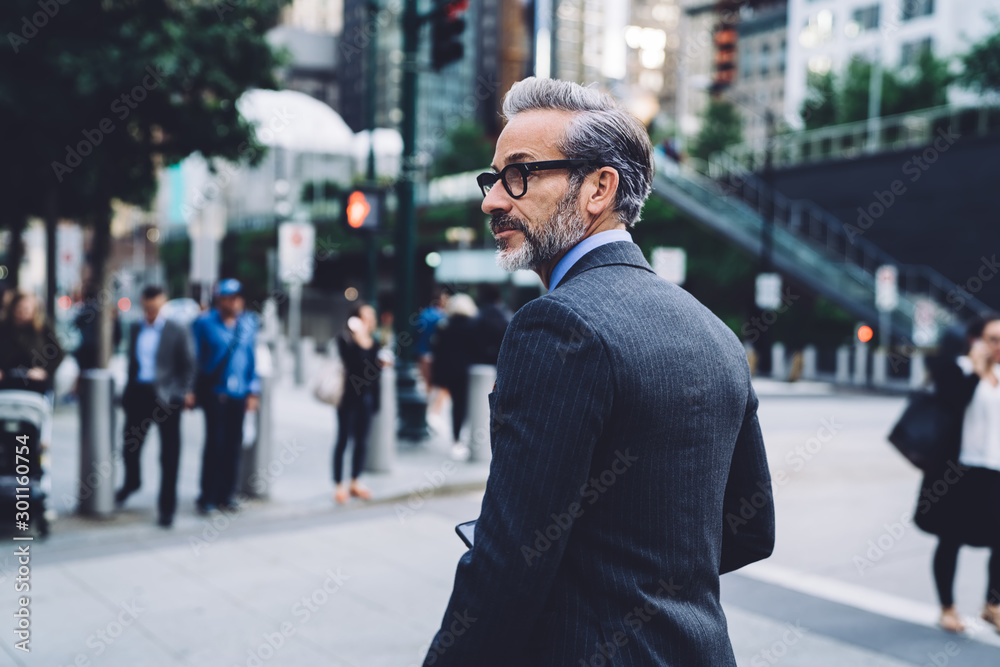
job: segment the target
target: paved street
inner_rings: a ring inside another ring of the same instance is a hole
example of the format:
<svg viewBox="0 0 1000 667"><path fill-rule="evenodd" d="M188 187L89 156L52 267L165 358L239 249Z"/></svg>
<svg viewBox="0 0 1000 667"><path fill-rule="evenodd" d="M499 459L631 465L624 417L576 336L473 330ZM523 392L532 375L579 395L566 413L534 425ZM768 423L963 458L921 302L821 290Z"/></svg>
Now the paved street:
<svg viewBox="0 0 1000 667"><path fill-rule="evenodd" d="M250 667L260 665L406 666L419 663L447 601L457 560L464 550L453 529L456 522L476 517L487 467L479 463L451 467L443 440L434 440L417 451L401 451L396 473L367 478L380 501L336 509L330 501L329 456L334 427L332 414L302 391L283 385L276 398L278 438L289 455L273 477L272 501L251 504L238 514L205 519L194 516L201 425L197 414L185 415L180 515L172 532L153 527L157 473L155 438L144 455L144 487L117 519L101 522L62 515L49 541L32 546L31 654L14 650L10 633L0 646L0 664L53 667L66 665ZM772 559L723 578L723 597L740 666L983 666L1000 664L1000 637L976 623L968 638L955 638L933 629L936 609L929 568L934 541L908 524L920 477L885 443L884 435L904 404L901 398L844 394L789 394L783 387L761 383L761 417L776 485L778 544ZM75 410L57 415L52 456L53 506L63 514L72 504L76 464ZM958 604L972 624L985 590L985 550L965 549L958 574ZM0 606L9 614L15 607L13 547L0 556Z"/></svg>

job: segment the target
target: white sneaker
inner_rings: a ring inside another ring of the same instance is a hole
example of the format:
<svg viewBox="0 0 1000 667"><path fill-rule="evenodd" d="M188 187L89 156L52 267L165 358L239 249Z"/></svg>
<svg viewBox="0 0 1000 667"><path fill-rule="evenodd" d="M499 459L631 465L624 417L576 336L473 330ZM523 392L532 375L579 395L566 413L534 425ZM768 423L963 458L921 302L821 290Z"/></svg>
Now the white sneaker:
<svg viewBox="0 0 1000 667"><path fill-rule="evenodd" d="M464 444L460 443L456 443L452 445L450 457L456 461L468 461L470 454L470 449Z"/></svg>

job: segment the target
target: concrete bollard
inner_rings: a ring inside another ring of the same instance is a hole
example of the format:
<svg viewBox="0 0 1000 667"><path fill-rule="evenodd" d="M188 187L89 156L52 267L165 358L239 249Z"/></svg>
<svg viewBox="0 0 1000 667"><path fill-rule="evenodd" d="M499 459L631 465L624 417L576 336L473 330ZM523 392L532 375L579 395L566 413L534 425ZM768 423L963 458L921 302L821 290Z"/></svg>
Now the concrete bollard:
<svg viewBox="0 0 1000 667"><path fill-rule="evenodd" d="M817 380L817 348L812 345L808 345L803 348L802 355L802 380Z"/></svg>
<svg viewBox="0 0 1000 667"><path fill-rule="evenodd" d="M255 350L255 367L261 383L258 411L256 417L257 434L254 442L244 445L240 477L240 487L244 495L253 498L264 499L268 498L272 473L268 472L273 459L273 434L274 430L273 397L275 381L275 372L273 358L269 345L259 341Z"/></svg>
<svg viewBox="0 0 1000 667"><path fill-rule="evenodd" d="M926 378L925 355L920 352L914 352L911 357L910 366L910 373L909 384L911 388L916 389L920 388L925 384Z"/></svg>
<svg viewBox="0 0 1000 667"><path fill-rule="evenodd" d="M469 434L468 446L470 451L470 461L487 461L491 460L490 415L489 395L492 391L496 380L496 367L491 365L476 364L469 367L469 406L468 410Z"/></svg>
<svg viewBox="0 0 1000 667"><path fill-rule="evenodd" d="M850 348L847 346L839 346L836 352L836 359L835 382L839 384L847 384L850 380Z"/></svg>
<svg viewBox="0 0 1000 667"><path fill-rule="evenodd" d="M392 471L395 465L397 446L398 416L396 390L396 372L394 366L382 367L380 382L380 408L373 420L369 441L365 466L365 471L379 473L387 473Z"/></svg>
<svg viewBox="0 0 1000 667"><path fill-rule="evenodd" d="M888 380L888 359L887 354L884 348L878 348L873 352L872 367L872 385L878 387L882 387L886 385Z"/></svg>
<svg viewBox="0 0 1000 667"><path fill-rule="evenodd" d="M81 514L101 517L111 515L114 509L114 465L112 447L114 440L114 385L111 373L105 369L91 369L83 372L79 381L80 451L78 510Z"/></svg>
<svg viewBox="0 0 1000 667"><path fill-rule="evenodd" d="M859 343L855 345L854 354L853 384L859 386L863 386L867 385L868 377L867 369L868 353L868 348L866 344Z"/></svg>
<svg viewBox="0 0 1000 667"><path fill-rule="evenodd" d="M786 357L786 349L784 343L777 342L772 345L772 368L771 375L774 380L784 381L788 379L788 369Z"/></svg>

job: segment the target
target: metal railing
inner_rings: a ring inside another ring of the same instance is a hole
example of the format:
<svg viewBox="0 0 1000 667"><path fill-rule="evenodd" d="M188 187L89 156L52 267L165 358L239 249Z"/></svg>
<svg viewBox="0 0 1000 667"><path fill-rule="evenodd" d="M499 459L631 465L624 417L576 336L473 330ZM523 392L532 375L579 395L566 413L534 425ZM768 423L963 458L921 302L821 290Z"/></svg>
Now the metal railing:
<svg viewBox="0 0 1000 667"><path fill-rule="evenodd" d="M777 134L769 140L774 168L785 168L830 160L846 160L863 156L930 145L941 133L947 136L980 136L1000 132L1000 106L940 106L917 111L881 117L876 124L866 120L809 130ZM720 179L731 173L760 170L764 164L768 146L767 139L733 145L709 160L708 174L713 178Z"/></svg>

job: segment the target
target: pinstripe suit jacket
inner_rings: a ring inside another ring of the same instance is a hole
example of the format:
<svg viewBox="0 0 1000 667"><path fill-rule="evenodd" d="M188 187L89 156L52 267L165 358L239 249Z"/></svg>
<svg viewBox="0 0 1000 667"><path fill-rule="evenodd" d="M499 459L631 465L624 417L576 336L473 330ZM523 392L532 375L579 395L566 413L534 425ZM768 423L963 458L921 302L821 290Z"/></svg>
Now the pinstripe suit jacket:
<svg viewBox="0 0 1000 667"><path fill-rule="evenodd" d="M770 555L773 544L774 520L770 481L745 352L736 337L721 321L686 292L656 276L634 243L616 242L596 248L579 260L554 291L524 306L513 319L501 346L495 391L490 395L493 459L473 548L460 559L449 606L424 664L471 667L540 665L721 667L736 665L719 596L719 575Z"/></svg>

